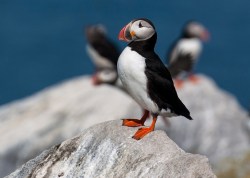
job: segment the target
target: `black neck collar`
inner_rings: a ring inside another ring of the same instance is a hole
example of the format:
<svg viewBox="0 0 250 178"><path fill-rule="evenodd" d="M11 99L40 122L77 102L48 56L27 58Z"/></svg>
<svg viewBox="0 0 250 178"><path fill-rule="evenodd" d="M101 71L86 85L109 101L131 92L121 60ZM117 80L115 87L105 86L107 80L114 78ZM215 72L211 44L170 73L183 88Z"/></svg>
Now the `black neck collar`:
<svg viewBox="0 0 250 178"><path fill-rule="evenodd" d="M154 49L157 39L157 34L155 31L155 34L150 38L144 41L133 41L128 44L129 47L131 47L131 49L137 51L137 52L146 51L154 51Z"/></svg>
<svg viewBox="0 0 250 178"><path fill-rule="evenodd" d="M190 36L191 35L187 33L189 32L183 31L182 36L181 34L181 38L186 38L189 39L194 37Z"/></svg>

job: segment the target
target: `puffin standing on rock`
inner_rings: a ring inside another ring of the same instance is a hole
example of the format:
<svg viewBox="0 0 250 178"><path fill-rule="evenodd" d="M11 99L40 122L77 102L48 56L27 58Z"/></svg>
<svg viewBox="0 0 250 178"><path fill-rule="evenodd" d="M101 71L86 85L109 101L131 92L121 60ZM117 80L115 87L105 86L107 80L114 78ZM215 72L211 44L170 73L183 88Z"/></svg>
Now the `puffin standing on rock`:
<svg viewBox="0 0 250 178"><path fill-rule="evenodd" d="M107 38L106 31L105 27L101 25L90 25L92 26L87 26L85 29L85 33L87 41L87 43L86 50L89 56L96 67L96 71L94 75L92 77L93 83L94 85L98 85L104 83L115 85L118 80L117 67L116 69L118 58L120 54L120 53L118 49L114 43L109 39Z"/></svg>
<svg viewBox="0 0 250 178"><path fill-rule="evenodd" d="M141 119L123 119L123 126L135 127L144 126L144 122L146 121L148 112L152 113L153 119L152 123L149 127L141 128L134 134L133 138L137 140L141 139L147 134L154 130L158 115L168 117L181 115L186 117L188 119L192 120L189 110L185 106L179 98L177 94L170 74L168 70L157 55L154 50L157 38L157 34L154 25L148 19L140 18L132 21L121 30L119 34L119 40L130 42L120 55L117 66L119 77L124 87L127 91L141 107L145 109L145 112Z"/></svg>
<svg viewBox="0 0 250 178"><path fill-rule="evenodd" d="M198 58L202 50L202 45L201 41L207 41L209 38L209 34L205 27L199 23L194 21L190 21L184 26L183 31L181 36L172 46L172 47L168 53L168 56L169 70L172 76L175 80L176 87L180 87L182 86L183 78L187 77L193 82L195 82L199 79L192 74L195 62L196 64L198 59Z"/></svg>

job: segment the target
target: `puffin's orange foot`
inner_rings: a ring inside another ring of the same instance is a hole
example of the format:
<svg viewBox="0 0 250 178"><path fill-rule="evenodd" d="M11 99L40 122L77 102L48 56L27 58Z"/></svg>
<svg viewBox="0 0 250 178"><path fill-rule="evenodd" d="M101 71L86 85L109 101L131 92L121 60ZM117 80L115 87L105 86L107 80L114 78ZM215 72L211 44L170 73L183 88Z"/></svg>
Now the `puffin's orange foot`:
<svg viewBox="0 0 250 178"><path fill-rule="evenodd" d="M199 82L199 77L195 76L196 75L191 75L190 77L189 75L189 80L193 83L195 84Z"/></svg>
<svg viewBox="0 0 250 178"><path fill-rule="evenodd" d="M139 140L149 133L153 131L155 129L153 129L149 127L150 128L142 128L138 129L138 131L133 135L135 136L131 137L137 140Z"/></svg>
<svg viewBox="0 0 250 178"><path fill-rule="evenodd" d="M92 78L92 84L96 86L100 84L99 79L98 81L97 75L93 75Z"/></svg>
<svg viewBox="0 0 250 178"><path fill-rule="evenodd" d="M174 80L174 85L176 89L179 89L183 87L183 85L184 81L180 80Z"/></svg>
<svg viewBox="0 0 250 178"><path fill-rule="evenodd" d="M134 127L144 126L144 122L143 124L142 121L137 119L123 119L123 125L122 123L123 126Z"/></svg>

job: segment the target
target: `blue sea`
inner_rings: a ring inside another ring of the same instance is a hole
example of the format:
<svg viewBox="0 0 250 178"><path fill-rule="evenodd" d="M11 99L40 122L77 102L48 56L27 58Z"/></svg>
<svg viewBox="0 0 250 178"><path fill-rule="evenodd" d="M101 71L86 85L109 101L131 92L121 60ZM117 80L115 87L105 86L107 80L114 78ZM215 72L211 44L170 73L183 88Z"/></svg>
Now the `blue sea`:
<svg viewBox="0 0 250 178"><path fill-rule="evenodd" d="M83 29L85 25L99 23L104 24L107 28L109 36L119 45L121 49L125 47L125 44L117 40L117 36L121 28L131 20L138 17L145 17L151 19L155 24L158 34L158 39L156 50L163 61L166 61L165 57L167 50L170 45L179 35L182 25L187 21L191 19L199 21L205 25L209 30L211 35L211 39L208 43L204 44L204 50L197 66L196 71L211 76L217 83L222 88L235 95L243 107L249 108L250 104L250 29L250 0L211 0L207 1L197 0L170 0L164 1L140 0L136 1L126 0L76 0L72 1L60 0L0 0L0 105L28 96L46 87L57 83L66 79L85 74L91 74L93 70L93 66L86 54L85 49L85 39L83 35Z"/></svg>

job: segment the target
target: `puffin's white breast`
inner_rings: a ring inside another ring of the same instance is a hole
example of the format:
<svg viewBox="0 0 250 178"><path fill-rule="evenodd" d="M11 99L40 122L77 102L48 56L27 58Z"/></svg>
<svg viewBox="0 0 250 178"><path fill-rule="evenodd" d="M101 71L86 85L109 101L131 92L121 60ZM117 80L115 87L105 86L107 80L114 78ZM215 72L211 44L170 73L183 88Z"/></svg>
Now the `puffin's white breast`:
<svg viewBox="0 0 250 178"><path fill-rule="evenodd" d="M190 54L194 57L192 59L196 61L198 58L202 49L202 45L199 39L193 38L191 39L183 39L179 41L174 49L173 53L172 53L170 62L173 62L180 53L186 54Z"/></svg>
<svg viewBox="0 0 250 178"><path fill-rule="evenodd" d="M88 54L92 60L92 61L97 67L98 68L110 68L114 67L114 66L111 61L110 61L106 58L102 56L94 49L89 45L87 45L86 48L86 50Z"/></svg>
<svg viewBox="0 0 250 178"><path fill-rule="evenodd" d="M119 77L124 87L128 92L142 108L146 109L154 113L158 113L158 106L152 101L148 95L147 90L147 78L145 72L145 68L146 64L145 62L145 58L136 52L132 51L130 47L126 47L121 54L118 60L118 65L117 63Z"/></svg>

